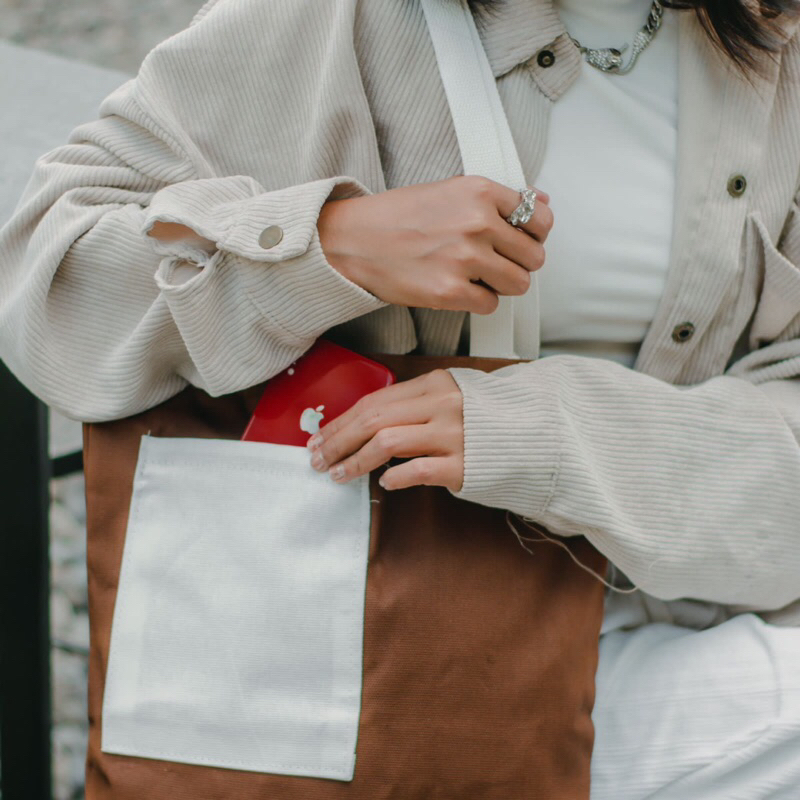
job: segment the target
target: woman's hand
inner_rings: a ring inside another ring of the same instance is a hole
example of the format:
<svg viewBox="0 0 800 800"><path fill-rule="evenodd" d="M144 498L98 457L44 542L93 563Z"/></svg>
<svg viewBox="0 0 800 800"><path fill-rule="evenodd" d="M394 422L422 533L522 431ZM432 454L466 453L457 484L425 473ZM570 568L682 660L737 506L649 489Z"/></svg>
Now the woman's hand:
<svg viewBox="0 0 800 800"><path fill-rule="evenodd" d="M417 485L439 485L458 492L463 483L464 465L463 400L455 380L444 370L437 370L430 373L377 391L363 398L349 410L323 427L309 442L312 466L319 471L329 470L332 480L344 483L378 468L393 458L412 459L387 470L380 479L381 486L389 490L406 488Z"/></svg>
<svg viewBox="0 0 800 800"><path fill-rule="evenodd" d="M530 285L530 273L542 267L545 257L543 244L554 222L547 193L537 192L536 213L522 231L505 221L520 203L519 193L481 176L461 176L437 182L405 187L370 196L326 202L317 222L321 243L329 263L345 277L386 302L395 305L489 313L496 309L499 295L524 295Z"/></svg>

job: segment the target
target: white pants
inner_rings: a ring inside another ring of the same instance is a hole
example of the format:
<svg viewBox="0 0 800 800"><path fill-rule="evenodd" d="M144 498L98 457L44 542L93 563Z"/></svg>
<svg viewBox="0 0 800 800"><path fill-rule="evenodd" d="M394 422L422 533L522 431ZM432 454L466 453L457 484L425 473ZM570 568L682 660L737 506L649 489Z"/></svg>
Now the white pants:
<svg viewBox="0 0 800 800"><path fill-rule="evenodd" d="M702 632L656 622L632 631L612 631L601 638L595 713L596 741L592 764L591 800L800 800L800 629L771 626L749 613Z"/></svg>

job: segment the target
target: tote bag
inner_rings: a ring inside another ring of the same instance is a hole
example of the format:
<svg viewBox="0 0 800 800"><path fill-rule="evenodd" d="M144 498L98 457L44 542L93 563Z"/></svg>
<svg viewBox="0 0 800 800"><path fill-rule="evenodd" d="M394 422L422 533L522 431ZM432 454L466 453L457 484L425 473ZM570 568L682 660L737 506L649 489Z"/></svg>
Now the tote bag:
<svg viewBox="0 0 800 800"><path fill-rule="evenodd" d="M264 386L215 399L193 388L134 418L85 426L91 643L87 799L288 800L468 798L479 800L588 798L595 671L604 589L560 548L544 543L528 553L510 533L504 511L464 502L438 486L385 493L372 475L342 487L310 469L305 449L238 441ZM519 186L518 161L476 31L465 4L433 0L425 4L467 171L481 155L480 172ZM514 361L477 355L476 350L513 354L513 308L505 303L489 324L473 328L471 357L376 356L404 380L440 367L465 366L489 371ZM481 76L491 137L472 149L474 114L465 114L453 78L465 79L459 60ZM584 539L568 541L572 556L598 573L606 562Z"/></svg>

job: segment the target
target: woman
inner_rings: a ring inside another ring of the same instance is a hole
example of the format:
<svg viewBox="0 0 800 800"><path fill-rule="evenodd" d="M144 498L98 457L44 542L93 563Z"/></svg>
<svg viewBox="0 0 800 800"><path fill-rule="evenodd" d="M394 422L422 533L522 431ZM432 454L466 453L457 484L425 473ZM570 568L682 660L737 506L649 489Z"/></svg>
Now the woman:
<svg viewBox="0 0 800 800"><path fill-rule="evenodd" d="M309 454L314 466L345 482L398 456L412 457L382 475L390 491L421 483L445 486L464 499L509 510L559 535L585 534L641 591L626 600L611 597L601 651L593 797L793 797L800 780L800 688L789 667L800 659L795 603L800 597L800 212L798 201L800 75L799 3L764 2L765 16L743 3L688 2L663 9L663 21L626 74L605 73L590 64L593 50L627 43L660 6L647 1L502 0L475 4L475 13L526 173L551 194L556 223L541 281L544 358L487 375L470 369L436 373L378 394L322 431ZM116 419L153 406L191 383L217 396L257 384L285 368L327 330L343 343L378 352L454 353L466 343L465 311L491 312L499 295L524 295L554 220L545 192L522 232L505 222L520 200L514 190L460 174L459 154L420 7L406 1L211 0L189 29L154 49L137 76L104 101L101 119L76 129L69 144L41 158L22 205L3 234L2 355L35 392L68 415L85 420Z"/></svg>

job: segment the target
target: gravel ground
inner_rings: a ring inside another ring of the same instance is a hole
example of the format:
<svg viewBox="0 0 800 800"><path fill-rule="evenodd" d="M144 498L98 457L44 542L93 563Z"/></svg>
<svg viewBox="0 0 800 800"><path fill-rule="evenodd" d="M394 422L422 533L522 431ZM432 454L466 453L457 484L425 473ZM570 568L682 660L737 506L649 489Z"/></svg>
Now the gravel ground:
<svg viewBox="0 0 800 800"><path fill-rule="evenodd" d="M77 475L52 482L51 529L52 594L51 604L53 648L52 652L54 708L55 800L79 800L83 798L84 764L87 734L86 723L86 694L88 631L85 548L85 513L83 477ZM133 74L148 51L161 40L186 26L203 0L137 0L0 0L0 38L14 43ZM62 452L70 447L74 438L68 429L63 432L56 428L55 450Z"/></svg>

